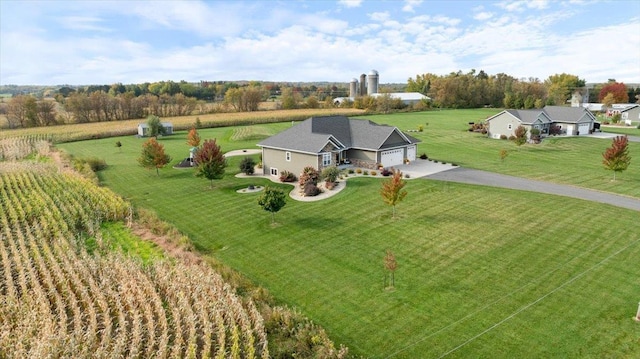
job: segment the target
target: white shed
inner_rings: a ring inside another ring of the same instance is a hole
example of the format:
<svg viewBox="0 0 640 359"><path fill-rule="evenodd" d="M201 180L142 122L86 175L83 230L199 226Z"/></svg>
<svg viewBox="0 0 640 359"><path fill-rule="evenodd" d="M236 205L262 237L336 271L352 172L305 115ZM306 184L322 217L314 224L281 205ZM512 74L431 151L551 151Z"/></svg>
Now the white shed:
<svg viewBox="0 0 640 359"><path fill-rule="evenodd" d="M138 136L143 137L144 137L148 136L149 128L147 124L145 123L140 123L138 126ZM168 135L173 134L173 127L172 123L168 122L162 122L161 124L162 126L165 130L165 135Z"/></svg>

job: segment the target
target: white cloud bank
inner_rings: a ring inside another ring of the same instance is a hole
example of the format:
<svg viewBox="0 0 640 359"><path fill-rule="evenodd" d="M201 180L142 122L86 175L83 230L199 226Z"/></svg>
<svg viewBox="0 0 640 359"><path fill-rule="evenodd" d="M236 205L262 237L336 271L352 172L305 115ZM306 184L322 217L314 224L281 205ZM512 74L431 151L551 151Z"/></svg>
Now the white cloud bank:
<svg viewBox="0 0 640 359"><path fill-rule="evenodd" d="M640 14L623 21L600 25L587 21L571 27L587 4L571 11L561 7L552 10L549 1L505 1L491 8L485 2L462 14L433 10L434 2L415 1L374 3L378 7L367 7L367 1L342 1L335 3L321 2L323 9L260 6L260 2L161 2L134 2L127 6L120 2L70 6L58 12L21 8L11 1L12 19L5 14L8 2L0 2L2 17L0 45L0 84L95 84L152 82L161 80L188 81L214 80L311 81L330 81L345 82L372 69L379 70L381 83L405 83L409 77L429 72L442 75L457 71L482 70L490 74L505 73L518 78L546 78L551 75L564 72L577 75L589 82L603 82L610 78L629 83L640 83Z"/></svg>

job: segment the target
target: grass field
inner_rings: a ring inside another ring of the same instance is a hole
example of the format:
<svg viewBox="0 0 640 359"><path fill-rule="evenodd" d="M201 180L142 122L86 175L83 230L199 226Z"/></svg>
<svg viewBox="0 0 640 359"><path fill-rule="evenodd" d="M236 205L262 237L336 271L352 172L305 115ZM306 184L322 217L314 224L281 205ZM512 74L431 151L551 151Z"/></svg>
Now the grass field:
<svg viewBox="0 0 640 359"><path fill-rule="evenodd" d="M395 221L379 196L380 179L352 178L343 192L322 202L304 203L288 200L287 206L276 215L278 225L272 228L269 215L257 205L257 194L239 194L235 191L250 184L269 185L268 180L234 178L240 158L230 158L229 174L210 191L208 181L193 176L192 170L162 169L159 177L136 164L143 140L132 136L63 144L58 147L79 156L104 158L110 166L99 175L103 182L138 205L151 208L191 237L200 252L216 257L269 290L278 300L297 307L328 331L334 340L350 347L352 352L374 358L491 357L632 357L640 348L637 323L632 320L640 297L640 233L638 212L556 196L424 180L409 180L407 198L398 207L398 217ZM424 123L424 133L411 133L424 141L418 149L434 158L466 166L596 188L638 197L640 174L632 165L615 184L610 183L611 174L601 168L599 157L609 141L581 138L551 139L538 146L515 147L511 142L491 140L466 132L466 123L493 115L494 111L445 111L368 117L407 130ZM201 130L202 139L216 137L224 151L254 147L256 140L231 139L241 131L235 128ZM383 259L387 248L393 251L398 261L395 290L383 290ZM160 139L176 162L189 154L185 133ZM275 134L291 124L262 124ZM506 147L511 153L502 164L497 153ZM630 145L632 157L640 159L638 144ZM115 148L116 140L122 141L122 149Z"/></svg>
<svg viewBox="0 0 640 359"><path fill-rule="evenodd" d="M625 134L632 136L640 136L640 130L636 126L640 125L639 124L635 122L633 126L602 126L601 129L604 132L616 133Z"/></svg>

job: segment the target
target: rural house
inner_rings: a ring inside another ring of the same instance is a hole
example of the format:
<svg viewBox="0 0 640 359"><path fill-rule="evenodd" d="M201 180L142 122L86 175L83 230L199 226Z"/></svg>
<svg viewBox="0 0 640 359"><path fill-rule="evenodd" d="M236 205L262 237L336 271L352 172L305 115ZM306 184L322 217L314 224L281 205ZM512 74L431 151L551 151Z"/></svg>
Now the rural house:
<svg viewBox="0 0 640 359"><path fill-rule="evenodd" d="M625 108L620 111L621 116L621 120L623 121L625 125L632 125L634 121L635 122L640 122L640 105L638 104L629 104L629 106Z"/></svg>
<svg viewBox="0 0 640 359"><path fill-rule="evenodd" d="M507 109L487 119L489 137L499 139L503 135L507 137L513 136L517 127L522 126L527 129L529 137L533 128L540 130L541 135L548 135L554 127L562 135L572 136L577 135L584 135L592 132L596 118L590 111L582 107L546 106L542 110L538 109L534 110L519 110Z"/></svg>
<svg viewBox="0 0 640 359"><path fill-rule="evenodd" d="M403 164L407 160L412 161L416 159L417 144L419 140L404 133L395 127L377 124L367 120L350 119L344 116L328 116L324 117L312 117L290 128L260 142L258 146L262 148L263 172L277 177L284 170L298 175L306 166L311 166L320 171L326 167L346 164L366 168L375 168L379 164L385 167L389 167Z"/></svg>

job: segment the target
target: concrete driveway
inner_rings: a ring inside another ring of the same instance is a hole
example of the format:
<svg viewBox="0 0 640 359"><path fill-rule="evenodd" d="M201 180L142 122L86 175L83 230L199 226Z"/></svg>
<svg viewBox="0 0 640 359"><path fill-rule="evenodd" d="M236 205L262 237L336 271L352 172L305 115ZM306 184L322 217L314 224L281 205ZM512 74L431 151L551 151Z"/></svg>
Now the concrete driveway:
<svg viewBox="0 0 640 359"><path fill-rule="evenodd" d="M619 207L640 211L640 199L572 186L552 183L528 179L478 170L458 167L456 168L422 176L425 178L446 181L489 186L521 190L564 196L608 204Z"/></svg>
<svg viewBox="0 0 640 359"><path fill-rule="evenodd" d="M611 139L617 136L624 136L624 134L619 134L604 132L595 132L593 133L585 136L589 137L603 139ZM640 142L640 137L638 136L631 136L627 135L629 143L630 142Z"/></svg>

